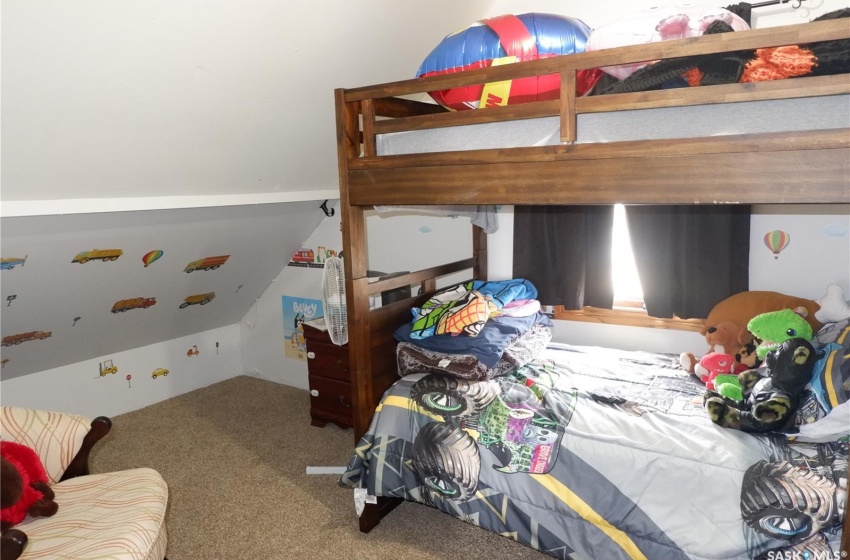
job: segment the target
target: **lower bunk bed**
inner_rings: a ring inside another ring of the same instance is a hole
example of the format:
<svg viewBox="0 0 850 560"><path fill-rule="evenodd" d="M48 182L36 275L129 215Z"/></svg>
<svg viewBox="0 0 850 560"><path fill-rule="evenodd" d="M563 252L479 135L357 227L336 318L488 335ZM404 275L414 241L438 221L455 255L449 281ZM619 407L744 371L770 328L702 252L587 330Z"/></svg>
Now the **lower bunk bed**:
<svg viewBox="0 0 850 560"><path fill-rule="evenodd" d="M703 405L704 385L679 367L677 356L550 343L529 362L520 358L511 368L503 365L469 376L470 368L439 371L446 362L423 353L398 352L403 374L382 397L369 428L356 447L339 485L366 489L368 494L423 503L557 558L658 559L830 558L838 550L847 496L848 433L806 442L779 433L758 435L718 427L707 418ZM850 354L850 336L846 336L836 355Z"/></svg>

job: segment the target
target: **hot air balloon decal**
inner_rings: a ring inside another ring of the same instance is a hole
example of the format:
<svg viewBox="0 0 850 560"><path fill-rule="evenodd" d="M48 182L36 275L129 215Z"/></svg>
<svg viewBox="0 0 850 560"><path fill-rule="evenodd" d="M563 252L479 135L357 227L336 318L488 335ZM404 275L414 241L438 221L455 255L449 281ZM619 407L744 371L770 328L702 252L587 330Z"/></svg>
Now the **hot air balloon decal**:
<svg viewBox="0 0 850 560"><path fill-rule="evenodd" d="M156 261L164 255L163 250L152 250L144 255L142 259L143 263L144 263L144 267L148 267L148 266Z"/></svg>
<svg viewBox="0 0 850 560"><path fill-rule="evenodd" d="M784 250L790 243L790 236L787 232L780 230L773 230L765 234L764 241L765 246L772 251L775 259L778 259L780 252Z"/></svg>

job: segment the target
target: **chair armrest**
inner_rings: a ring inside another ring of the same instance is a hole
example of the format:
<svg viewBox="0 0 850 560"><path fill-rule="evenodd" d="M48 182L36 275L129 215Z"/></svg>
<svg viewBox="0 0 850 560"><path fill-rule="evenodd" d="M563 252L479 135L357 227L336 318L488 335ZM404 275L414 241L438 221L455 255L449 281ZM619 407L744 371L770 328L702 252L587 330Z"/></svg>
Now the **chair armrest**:
<svg viewBox="0 0 850 560"><path fill-rule="evenodd" d="M87 472L87 467L80 467L80 462L87 462L88 451L78 461L77 457L88 437L94 438L88 445L88 449L109 430L110 422L106 421L106 431L101 427L96 428L94 435L89 436L95 426L100 426L105 423L99 420L95 422L83 416L10 406L1 406L0 411L0 437L28 446L36 452L41 459L51 484L58 482L73 462L77 461L73 473Z"/></svg>
<svg viewBox="0 0 850 560"><path fill-rule="evenodd" d="M91 421L91 428L84 438L79 450L61 477L60 481L90 474L89 467L89 457L93 446L111 430L112 422L108 417L100 416Z"/></svg>
<svg viewBox="0 0 850 560"><path fill-rule="evenodd" d="M27 535L21 530L12 528L7 530L0 538L0 557L4 560L17 560L20 556L28 541Z"/></svg>

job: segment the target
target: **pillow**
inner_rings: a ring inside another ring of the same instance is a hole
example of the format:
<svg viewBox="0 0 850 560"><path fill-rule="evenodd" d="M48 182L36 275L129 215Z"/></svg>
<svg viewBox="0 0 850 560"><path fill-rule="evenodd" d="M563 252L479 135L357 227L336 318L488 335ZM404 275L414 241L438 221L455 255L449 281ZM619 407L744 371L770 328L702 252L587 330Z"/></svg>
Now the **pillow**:
<svg viewBox="0 0 850 560"><path fill-rule="evenodd" d="M850 436L850 320L824 326L815 337L819 344L818 351L821 355L815 365L811 382L807 387L796 412L795 423L799 431L793 439L800 441L822 442L833 441Z"/></svg>

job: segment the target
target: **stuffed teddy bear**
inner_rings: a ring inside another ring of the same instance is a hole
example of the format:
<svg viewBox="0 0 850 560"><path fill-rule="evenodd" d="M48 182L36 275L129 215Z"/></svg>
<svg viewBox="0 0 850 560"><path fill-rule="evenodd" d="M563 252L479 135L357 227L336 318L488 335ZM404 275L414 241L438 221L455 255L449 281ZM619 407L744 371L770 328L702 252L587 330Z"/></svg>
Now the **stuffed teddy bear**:
<svg viewBox="0 0 850 560"><path fill-rule="evenodd" d="M738 375L746 399L742 401L736 401L712 391L706 391L704 398L704 406L711 421L723 427L756 433L785 430L792 426L795 412L802 392L811 379L814 366L817 359L817 353L809 342L802 338L789 338L766 356L767 376L765 377L751 369Z"/></svg>
<svg viewBox="0 0 850 560"><path fill-rule="evenodd" d="M24 520L27 515L35 517L50 517L58 511L58 505L54 500L55 495L48 483L48 479L42 463L35 451L24 445L8 441L0 441L0 508L0 532L5 533L8 529Z"/></svg>

